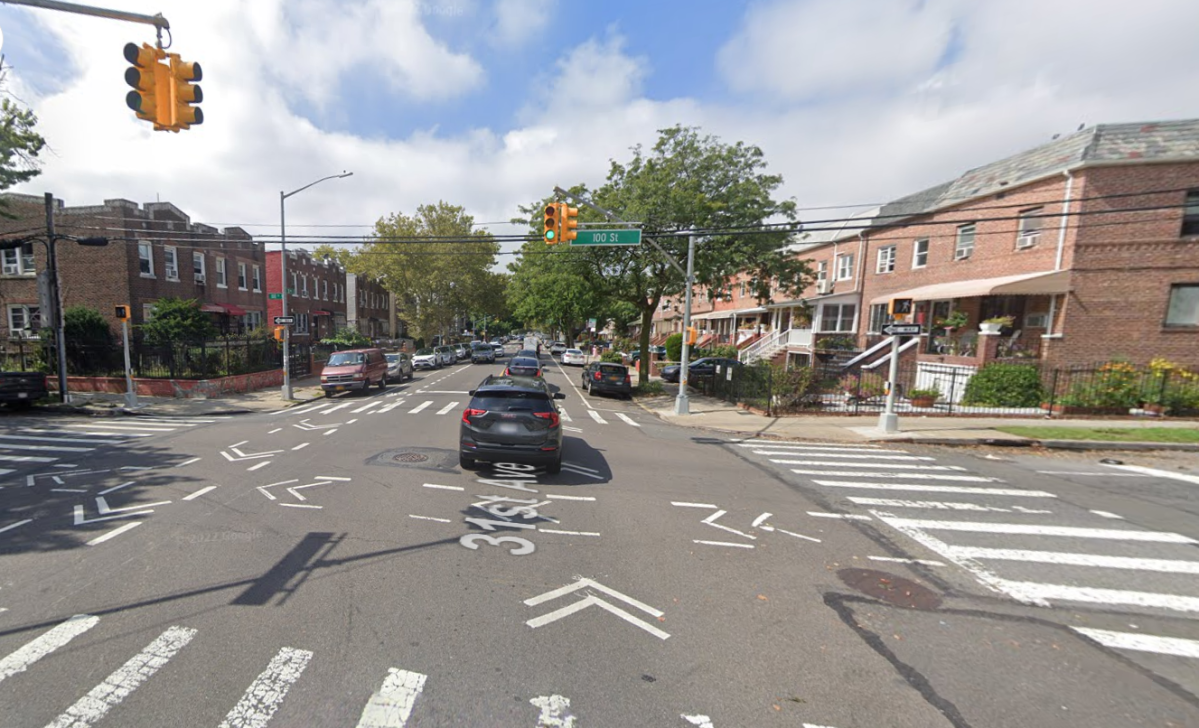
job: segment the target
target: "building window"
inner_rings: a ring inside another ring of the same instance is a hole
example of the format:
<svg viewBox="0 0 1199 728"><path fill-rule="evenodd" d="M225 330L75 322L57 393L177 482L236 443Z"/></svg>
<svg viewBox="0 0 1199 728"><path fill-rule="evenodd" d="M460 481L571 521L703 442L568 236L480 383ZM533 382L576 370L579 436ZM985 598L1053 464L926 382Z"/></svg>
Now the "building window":
<svg viewBox="0 0 1199 728"><path fill-rule="evenodd" d="M290 295L294 295L298 289L298 274L292 271L291 276L291 288L287 293Z"/></svg>
<svg viewBox="0 0 1199 728"><path fill-rule="evenodd" d="M164 272L167 280L175 281L179 280L178 258L176 248L172 247L164 247Z"/></svg>
<svg viewBox="0 0 1199 728"><path fill-rule="evenodd" d="M1199 284L1176 284L1171 286L1165 322L1165 326L1199 326Z"/></svg>
<svg viewBox="0 0 1199 728"><path fill-rule="evenodd" d="M928 259L929 243L928 239L915 240L913 252L912 267L913 269L926 267Z"/></svg>
<svg viewBox="0 0 1199 728"><path fill-rule="evenodd" d="M205 282L206 269L205 256L202 252L193 252L193 267L195 282L200 283Z"/></svg>
<svg viewBox="0 0 1199 728"><path fill-rule="evenodd" d="M139 242L138 246L139 256L139 264L140 274L145 277L153 277L154 274L151 243L145 242Z"/></svg>
<svg viewBox="0 0 1199 728"><path fill-rule="evenodd" d="M259 311L249 311L243 318L243 323L246 330L251 331L260 327L262 323L262 313Z"/></svg>
<svg viewBox="0 0 1199 728"><path fill-rule="evenodd" d="M883 274L893 272L895 268L896 256L896 245L889 245L879 249L877 258L876 273Z"/></svg>
<svg viewBox="0 0 1199 728"><path fill-rule="evenodd" d="M309 298L308 281L308 277L306 273L301 276L301 290L300 294L302 298Z"/></svg>
<svg viewBox="0 0 1199 728"><path fill-rule="evenodd" d="M818 282L822 282L828 280L828 261L822 261L824 260L818 262L817 271L817 275L816 277Z"/></svg>
<svg viewBox="0 0 1199 728"><path fill-rule="evenodd" d="M880 334L883 326L891 323L892 319L888 312L888 304L872 304L870 311L868 333L875 334Z"/></svg>
<svg viewBox="0 0 1199 728"><path fill-rule="evenodd" d="M226 268L226 259L218 257L215 261L216 282L217 286L223 288L227 287Z"/></svg>
<svg viewBox="0 0 1199 728"><path fill-rule="evenodd" d="M327 280L322 280L322 296L323 300L329 300L329 289Z"/></svg>
<svg viewBox="0 0 1199 728"><path fill-rule="evenodd" d="M151 321L154 317L155 307L154 303L144 303L142 306L142 317L143 323Z"/></svg>
<svg viewBox="0 0 1199 728"><path fill-rule="evenodd" d="M837 274L836 281L849 280L853 278L853 268L854 258L853 254L838 255L836 260L837 268Z"/></svg>
<svg viewBox="0 0 1199 728"><path fill-rule="evenodd" d="M309 313L299 313L296 318L296 333L303 334L307 334L309 331Z"/></svg>
<svg viewBox="0 0 1199 728"><path fill-rule="evenodd" d="M35 259L32 243L26 243L18 249L3 250L3 275L35 275Z"/></svg>
<svg viewBox="0 0 1199 728"><path fill-rule="evenodd" d="M1043 214L1044 207L1031 208L1033 209L1024 210L1019 213L1018 232L1016 247L1020 249L1032 247L1037 243L1040 235L1044 218L1040 216Z"/></svg>
<svg viewBox="0 0 1199 728"><path fill-rule="evenodd" d="M1192 235L1199 235L1199 190L1192 190L1187 192L1184 211L1182 230L1181 234L1185 236Z"/></svg>
<svg viewBox="0 0 1199 728"><path fill-rule="evenodd" d="M238 288L241 290L247 290L248 286L247 275L247 265L242 262L237 262L238 278Z"/></svg>
<svg viewBox="0 0 1199 728"><path fill-rule="evenodd" d="M821 308L820 333L853 333L856 317L856 304L826 304Z"/></svg>
<svg viewBox="0 0 1199 728"><path fill-rule="evenodd" d="M261 269L259 265L252 265L252 279L253 289L256 293L261 291Z"/></svg>
<svg viewBox="0 0 1199 728"><path fill-rule="evenodd" d="M976 226L973 222L969 224L958 226L955 246L954 259L959 260L968 259L972 254L974 250Z"/></svg>
<svg viewBox="0 0 1199 728"><path fill-rule="evenodd" d="M16 336L15 332L27 330L33 331L41 328L40 315L40 307L33 305L20 305L9 305L8 310L9 336Z"/></svg>

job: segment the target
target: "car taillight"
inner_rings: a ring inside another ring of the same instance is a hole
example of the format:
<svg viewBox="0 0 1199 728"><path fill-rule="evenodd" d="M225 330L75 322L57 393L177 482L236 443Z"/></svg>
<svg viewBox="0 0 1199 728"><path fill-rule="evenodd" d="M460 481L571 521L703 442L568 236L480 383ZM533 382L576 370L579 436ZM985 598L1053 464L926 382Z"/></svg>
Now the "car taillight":
<svg viewBox="0 0 1199 728"><path fill-rule="evenodd" d="M625 384L631 386L631 375L627 374L626 373L624 380Z"/></svg>
<svg viewBox="0 0 1199 728"><path fill-rule="evenodd" d="M509 367L508 369L507 367L504 372L504 376L511 376Z"/></svg>
<svg viewBox="0 0 1199 728"><path fill-rule="evenodd" d="M470 424L470 417L479 417L484 415L488 412L485 410L468 408L464 410L462 420L465 423Z"/></svg>
<svg viewBox="0 0 1199 728"><path fill-rule="evenodd" d="M549 412L547 413L533 413L536 417L549 420L550 427L554 427L560 425L560 418L558 412Z"/></svg>
<svg viewBox="0 0 1199 728"><path fill-rule="evenodd" d="M598 370L594 372L593 376L594 380L599 381L601 378L601 374Z"/></svg>

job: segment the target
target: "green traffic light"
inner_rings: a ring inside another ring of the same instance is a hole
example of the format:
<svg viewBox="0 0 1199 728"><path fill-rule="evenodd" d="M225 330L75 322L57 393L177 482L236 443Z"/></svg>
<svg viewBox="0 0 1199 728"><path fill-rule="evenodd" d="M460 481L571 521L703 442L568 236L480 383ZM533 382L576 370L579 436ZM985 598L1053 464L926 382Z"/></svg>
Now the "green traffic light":
<svg viewBox="0 0 1199 728"><path fill-rule="evenodd" d="M553 240L555 236L555 232L553 230L549 230L545 232L545 236L546 240Z"/></svg>

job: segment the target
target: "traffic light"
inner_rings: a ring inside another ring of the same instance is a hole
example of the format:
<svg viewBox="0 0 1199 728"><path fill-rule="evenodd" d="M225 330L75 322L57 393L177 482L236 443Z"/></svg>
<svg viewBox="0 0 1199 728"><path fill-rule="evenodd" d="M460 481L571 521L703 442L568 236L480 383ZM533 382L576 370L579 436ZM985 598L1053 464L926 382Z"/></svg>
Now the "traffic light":
<svg viewBox="0 0 1199 728"><path fill-rule="evenodd" d="M284 332L286 327L282 326L275 326L274 329L274 336L275 340L279 341L283 341L285 337Z"/></svg>
<svg viewBox="0 0 1199 728"><path fill-rule="evenodd" d="M130 307L127 305L117 305L115 308L115 317L121 321L126 321L130 320Z"/></svg>
<svg viewBox="0 0 1199 728"><path fill-rule="evenodd" d="M166 54L169 59L170 121L166 128L175 132L203 123L203 111L197 106L192 106L203 101L202 88L194 83L202 79L202 69L199 63L181 61L179 54Z"/></svg>
<svg viewBox="0 0 1199 728"><path fill-rule="evenodd" d="M695 344L697 340L697 331L696 327L692 326L687 328L686 335L686 342L689 346Z"/></svg>
<svg viewBox="0 0 1199 728"><path fill-rule="evenodd" d="M168 129L171 121L170 96L170 71L167 65L160 62L167 57L165 52L147 44L138 45L128 42L124 47L124 58L133 65L125 70L125 80L132 89L126 96L127 105L136 112L138 118L152 122L156 130Z"/></svg>
<svg viewBox="0 0 1199 728"><path fill-rule="evenodd" d="M544 213L544 228L543 232L545 243L552 245L560 242L561 232L561 218L560 213L561 203L549 203L546 207Z"/></svg>
<svg viewBox="0 0 1199 728"><path fill-rule="evenodd" d="M896 298L889 301L888 313L893 317L900 317L912 314L913 303L913 299L907 298Z"/></svg>
<svg viewBox="0 0 1199 728"><path fill-rule="evenodd" d="M578 217L578 208L571 207L564 203L561 206L561 215L562 225L560 238L562 242L569 242L577 239Z"/></svg>

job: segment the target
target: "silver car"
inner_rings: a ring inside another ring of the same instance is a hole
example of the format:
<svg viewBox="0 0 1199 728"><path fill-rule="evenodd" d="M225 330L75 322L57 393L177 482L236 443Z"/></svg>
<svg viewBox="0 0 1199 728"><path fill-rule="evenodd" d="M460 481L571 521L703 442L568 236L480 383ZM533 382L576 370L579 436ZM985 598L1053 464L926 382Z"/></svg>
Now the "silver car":
<svg viewBox="0 0 1199 728"><path fill-rule="evenodd" d="M457 354L451 346L443 345L436 348L442 366L450 366L457 363Z"/></svg>

